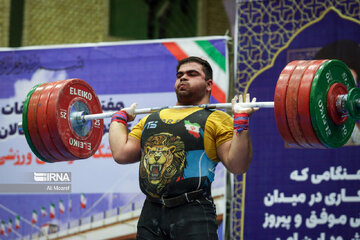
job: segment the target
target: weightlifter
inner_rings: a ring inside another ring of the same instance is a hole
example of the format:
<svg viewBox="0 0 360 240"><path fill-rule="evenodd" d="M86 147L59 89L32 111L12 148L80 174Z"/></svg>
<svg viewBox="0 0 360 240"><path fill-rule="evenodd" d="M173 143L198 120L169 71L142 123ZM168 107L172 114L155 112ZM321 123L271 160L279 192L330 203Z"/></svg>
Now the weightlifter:
<svg viewBox="0 0 360 240"><path fill-rule="evenodd" d="M165 109L142 118L140 122L128 134L127 123L135 119L136 103L114 114L112 118L109 133L109 141L114 160L120 164L134 163L140 161L139 178L141 191L147 196L140 217L137 228L137 239L197 239L218 239L215 207L211 194L211 184L214 179L215 169L220 160L230 172L237 174L247 172L252 156L252 145L249 132L249 116L259 108L244 108L239 105L243 102L242 94L232 100L232 108L234 119L226 113L217 110L213 111L197 107L182 109ZM189 57L178 62L176 80L174 88L177 96L177 105L193 105L208 104L213 84L212 68L208 62L198 57ZM248 93L244 102L251 102Z"/></svg>

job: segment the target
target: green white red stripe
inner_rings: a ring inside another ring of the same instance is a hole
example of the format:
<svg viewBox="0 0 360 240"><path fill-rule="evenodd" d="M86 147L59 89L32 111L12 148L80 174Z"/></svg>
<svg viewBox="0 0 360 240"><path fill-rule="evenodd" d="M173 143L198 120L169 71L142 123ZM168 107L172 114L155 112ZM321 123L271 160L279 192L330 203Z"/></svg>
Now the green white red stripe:
<svg viewBox="0 0 360 240"><path fill-rule="evenodd" d="M50 211L49 215L51 219L55 218L55 206L52 202L50 205Z"/></svg>
<svg viewBox="0 0 360 240"><path fill-rule="evenodd" d="M190 121L186 120L184 122L186 130L192 135L196 138L199 138L200 136L200 125L197 123L191 123Z"/></svg>
<svg viewBox="0 0 360 240"><path fill-rule="evenodd" d="M15 229L19 229L20 227L20 217L18 214L15 219Z"/></svg>
<svg viewBox="0 0 360 240"><path fill-rule="evenodd" d="M69 212L72 212L72 198L70 194L69 198L68 205Z"/></svg>
<svg viewBox="0 0 360 240"><path fill-rule="evenodd" d="M80 204L81 208L86 208L86 205L87 201L85 195L82 193L80 197Z"/></svg>
<svg viewBox="0 0 360 240"><path fill-rule="evenodd" d="M9 219L8 226L8 233L11 233L12 231L12 219Z"/></svg>
<svg viewBox="0 0 360 240"><path fill-rule="evenodd" d="M1 235L5 235L5 221L1 221L0 234Z"/></svg>
<svg viewBox="0 0 360 240"><path fill-rule="evenodd" d="M225 102L227 97L229 86L229 81L227 69L226 56L224 56L207 40L188 40L180 39L182 40L171 42L166 42L162 43L172 54L178 61L189 56L195 56L200 57L205 59L209 62L213 69L213 76L214 84L212 92L213 97L220 103Z"/></svg>
<svg viewBox="0 0 360 240"><path fill-rule="evenodd" d="M37 213L37 211L35 210L33 210L32 217L32 222L33 224L37 223L38 218Z"/></svg>
<svg viewBox="0 0 360 240"><path fill-rule="evenodd" d="M63 214L65 212L65 208L62 200L59 200L59 210L60 214Z"/></svg>
<svg viewBox="0 0 360 240"><path fill-rule="evenodd" d="M47 217L47 213L45 207L42 206L41 209L41 216L45 217L46 215Z"/></svg>

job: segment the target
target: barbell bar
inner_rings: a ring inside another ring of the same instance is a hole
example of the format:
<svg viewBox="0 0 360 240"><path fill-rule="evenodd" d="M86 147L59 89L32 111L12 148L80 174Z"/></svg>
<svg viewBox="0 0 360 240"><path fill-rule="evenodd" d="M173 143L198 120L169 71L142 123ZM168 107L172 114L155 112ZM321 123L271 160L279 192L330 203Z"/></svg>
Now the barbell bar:
<svg viewBox="0 0 360 240"><path fill-rule="evenodd" d="M282 71L275 87L274 102L259 102L241 103L241 107L274 108L276 123L280 133L286 144L295 148L335 148L343 146L348 140L354 128L356 119L360 119L360 89L356 87L350 71L342 61L325 59L308 61L302 60L291 61ZM28 94L24 102L23 115L23 122L18 124L23 128L26 139L31 149L38 158L47 162L53 162L66 161L89 158L96 152L101 142L104 128L103 119L111 117L115 112L102 112L100 102L93 89L84 81L80 79L68 79L61 81L47 83L34 86ZM155 112L167 108L179 109L197 107L209 109L232 109L232 103L217 103L215 104L159 107L136 109L134 114L145 114Z"/></svg>
<svg viewBox="0 0 360 240"><path fill-rule="evenodd" d="M180 105L161 107L143 108L134 110L135 115L146 114L157 112L164 109L183 109L197 107L207 109L232 109L232 103L214 103L212 104L190 105ZM110 111L101 113L93 114L87 114L83 111L78 111L76 112L72 112L70 117L70 121L74 124L82 124L87 121L109 118L118 111ZM243 103L239 103L241 107L248 108L274 108L274 102L266 101L268 102L257 102ZM17 124L19 128L22 128L22 124L21 122Z"/></svg>
<svg viewBox="0 0 360 240"><path fill-rule="evenodd" d="M142 114L154 113L163 109L181 109L197 107L208 109L231 109L233 104L229 103L215 103L213 104L191 105L179 105L163 107L144 108L140 109L135 109L134 113L137 115ZM72 121L78 122L79 123L91 120L108 118L112 116L117 111L110 111L112 112L107 112L96 114L92 114L86 115L82 112L75 113L72 117ZM255 107L262 108L274 108L274 102L251 102L249 103L240 103L240 106L246 108L252 108L250 107L257 108Z"/></svg>

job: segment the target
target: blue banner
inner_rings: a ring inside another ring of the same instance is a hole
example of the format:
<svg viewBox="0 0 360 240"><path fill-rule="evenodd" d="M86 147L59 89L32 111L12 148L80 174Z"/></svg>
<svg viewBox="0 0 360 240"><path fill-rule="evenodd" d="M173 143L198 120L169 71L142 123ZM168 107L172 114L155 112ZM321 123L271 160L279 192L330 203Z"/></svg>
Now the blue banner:
<svg viewBox="0 0 360 240"><path fill-rule="evenodd" d="M235 180L235 192L233 222L233 239L314 240L337 239L335 240L356 239L360 237L360 152L359 121L355 126L353 135L345 146L337 149L299 149L289 148L281 137L276 124L274 109L261 109L251 117L250 128L253 145L253 159L249 170L245 176L237 176ZM294 60L311 60L316 58L327 46L345 39L349 42L354 42L359 48L360 40L360 17L355 13L359 7L359 2L349 1L340 4L327 1L303 2L299 5L292 1L244 1L238 4L238 73L239 78L236 83L240 92L248 92L259 101L273 101L275 88L279 76L285 65ZM321 58L335 58L333 54L321 55ZM359 74L359 70L354 70L354 77ZM360 59L359 50L357 63Z"/></svg>
<svg viewBox="0 0 360 240"><path fill-rule="evenodd" d="M115 111L137 102L138 108L161 107L176 105L176 97L173 89L176 78L176 66L180 58L195 55L208 59L212 65L218 88L211 100L218 103L217 96L226 98L228 82L227 63L227 37L210 37L206 38L176 39L159 41L141 41L133 42L54 46L48 47L30 47L15 49L1 49L0 54L0 108L1 112L0 139L0 230L0 238L15 239L19 237L30 238L31 233L37 238L43 230L48 235L51 231L58 236L63 236L78 229L95 229L98 223L124 220L134 222L139 215L144 198L139 188L138 175L139 164L119 165L113 160L108 141L109 118L104 120L105 127L101 144L95 154L88 159L68 162L46 163L39 160L32 152L25 139L23 131L17 127L22 120L23 103L27 94L37 84L75 78L83 79L93 88L99 99L103 111ZM214 192L220 199L219 203L220 215L224 213L225 202L223 200L225 180L224 167L219 164L213 186ZM134 121L128 124L129 130L145 115L138 115ZM120 228L115 232L119 235L105 235L111 238L127 233ZM136 228L131 228L130 234L135 234ZM99 238L89 234L88 239ZM122 228L129 227L126 222ZM222 228L218 231L221 236Z"/></svg>

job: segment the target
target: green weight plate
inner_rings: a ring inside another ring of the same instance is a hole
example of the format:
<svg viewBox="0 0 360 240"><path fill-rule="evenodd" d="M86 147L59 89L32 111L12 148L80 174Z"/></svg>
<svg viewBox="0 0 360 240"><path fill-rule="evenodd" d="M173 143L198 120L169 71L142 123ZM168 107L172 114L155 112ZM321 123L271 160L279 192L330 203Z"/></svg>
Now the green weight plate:
<svg viewBox="0 0 360 240"><path fill-rule="evenodd" d="M354 87L355 84L350 71L344 63L338 60L329 60L322 64L315 74L311 87L310 98L310 112L312 124L315 132L318 138L322 144L329 148L337 148L342 146L349 140L355 124L355 120L349 117L344 124L338 125L331 120L327 110L327 97L330 87L335 83L341 83L345 85L348 90Z"/></svg>
<svg viewBox="0 0 360 240"><path fill-rule="evenodd" d="M36 148L33 144L31 140L31 139L28 127L28 110L29 102L31 98L32 95L36 89L36 88L40 86L42 84L37 84L30 90L25 99L23 107L22 120L22 126L25 137L28 144L33 153L41 160L45 162L49 162L38 152Z"/></svg>
<svg viewBox="0 0 360 240"><path fill-rule="evenodd" d="M351 117L357 120L358 119L360 119L360 103L355 102L358 101L360 101L360 88L353 88L349 91L346 103L346 109L349 113Z"/></svg>

